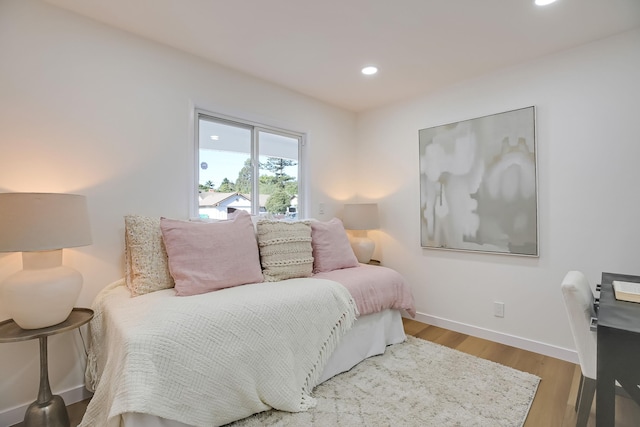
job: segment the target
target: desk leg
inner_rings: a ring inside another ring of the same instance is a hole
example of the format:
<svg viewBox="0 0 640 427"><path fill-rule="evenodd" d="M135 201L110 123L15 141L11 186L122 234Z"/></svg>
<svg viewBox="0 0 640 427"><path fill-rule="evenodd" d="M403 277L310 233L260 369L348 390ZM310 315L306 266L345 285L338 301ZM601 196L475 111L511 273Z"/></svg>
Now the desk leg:
<svg viewBox="0 0 640 427"><path fill-rule="evenodd" d="M70 423L64 401L60 396L52 395L49 382L48 371L47 337L39 337L40 355L40 384L39 388L38 399L29 406L26 412L24 423L25 427L69 427Z"/></svg>
<svg viewBox="0 0 640 427"><path fill-rule="evenodd" d="M596 399L596 427L613 427L615 422L615 376L613 367L615 355L611 353L615 351L613 344L607 338L610 332L606 331L599 327L597 337L597 376Z"/></svg>

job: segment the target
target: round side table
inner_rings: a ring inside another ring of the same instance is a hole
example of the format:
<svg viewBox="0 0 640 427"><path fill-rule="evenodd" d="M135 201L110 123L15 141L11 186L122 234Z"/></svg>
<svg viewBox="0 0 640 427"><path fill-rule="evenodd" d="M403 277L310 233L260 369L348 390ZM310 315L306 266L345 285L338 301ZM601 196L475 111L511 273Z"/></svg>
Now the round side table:
<svg viewBox="0 0 640 427"><path fill-rule="evenodd" d="M0 321L0 343L23 341L38 338L40 351L40 382L37 400L30 405L25 413L24 426L29 427L69 427L70 424L65 404L61 396L51 394L48 374L47 337L53 335L78 328L92 319L94 313L91 309L83 308L74 308L68 318L59 324L44 328L28 330L22 329L12 320Z"/></svg>

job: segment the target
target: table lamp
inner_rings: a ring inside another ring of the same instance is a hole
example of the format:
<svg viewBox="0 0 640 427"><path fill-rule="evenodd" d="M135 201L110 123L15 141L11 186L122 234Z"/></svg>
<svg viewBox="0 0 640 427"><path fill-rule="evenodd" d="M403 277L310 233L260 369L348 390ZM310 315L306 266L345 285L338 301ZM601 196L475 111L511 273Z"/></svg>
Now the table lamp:
<svg viewBox="0 0 640 427"><path fill-rule="evenodd" d="M365 203L363 204L345 204L343 215L343 222L345 229L359 232L353 235L350 240L352 248L356 257L360 263L369 263L375 248L375 242L367 236L367 230L375 229L379 228L378 207L376 203Z"/></svg>
<svg viewBox="0 0 640 427"><path fill-rule="evenodd" d="M74 269L62 265L62 249L92 244L86 199L84 196L69 194L37 193L0 193L0 252L22 252L23 269L5 279L1 289L4 305L15 322L23 329L36 329L51 326L62 322L67 319L75 304L82 286L82 275Z"/></svg>

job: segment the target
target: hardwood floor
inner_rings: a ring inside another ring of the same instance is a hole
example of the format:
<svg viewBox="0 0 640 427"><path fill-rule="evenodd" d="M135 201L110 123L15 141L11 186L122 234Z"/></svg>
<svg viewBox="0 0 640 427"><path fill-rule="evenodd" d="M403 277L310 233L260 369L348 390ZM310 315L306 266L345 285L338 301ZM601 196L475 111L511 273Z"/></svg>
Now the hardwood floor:
<svg viewBox="0 0 640 427"><path fill-rule="evenodd" d="M576 422L574 407L580 375L580 366L565 361L444 329L435 326L427 325L411 319L403 319L405 330L407 334L433 342L539 376L541 381L524 427L574 427ZM631 400L617 395L616 402L616 427L640 427L640 407ZM78 425L85 411L88 400L73 404L68 407L71 425L73 427ZM595 427L595 410L592 406L592 411L587 427ZM21 422L13 427L23 427Z"/></svg>

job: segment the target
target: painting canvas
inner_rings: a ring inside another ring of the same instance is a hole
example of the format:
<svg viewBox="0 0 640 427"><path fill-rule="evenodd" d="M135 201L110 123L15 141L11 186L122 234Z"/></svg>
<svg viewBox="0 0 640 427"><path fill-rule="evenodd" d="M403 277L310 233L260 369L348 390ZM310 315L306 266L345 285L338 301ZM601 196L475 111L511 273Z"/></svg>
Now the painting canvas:
<svg viewBox="0 0 640 427"><path fill-rule="evenodd" d="M531 256L538 256L537 181L535 126L535 106L419 130L421 226L421 246L429 248L474 251Z"/></svg>

